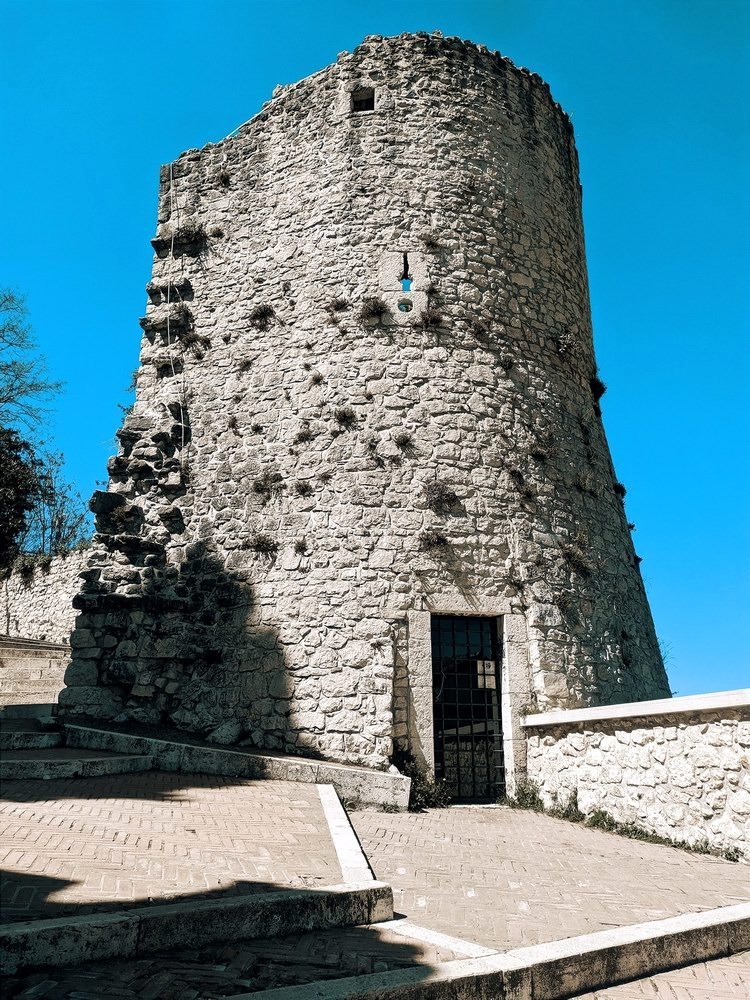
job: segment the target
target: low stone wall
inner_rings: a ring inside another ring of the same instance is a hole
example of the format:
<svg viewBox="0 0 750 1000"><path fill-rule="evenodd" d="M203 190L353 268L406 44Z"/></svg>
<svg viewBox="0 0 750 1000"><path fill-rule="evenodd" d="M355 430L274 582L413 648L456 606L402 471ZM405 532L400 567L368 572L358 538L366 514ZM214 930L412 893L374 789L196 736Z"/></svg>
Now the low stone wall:
<svg viewBox="0 0 750 1000"><path fill-rule="evenodd" d="M596 810L604 810L620 823L631 823L660 836L694 845L703 842L716 849L735 849L750 861L750 688L739 691L589 709L545 713L524 718L527 745L527 779L538 789L546 807L564 806L576 792L579 810L587 815Z"/></svg>
<svg viewBox="0 0 750 1000"><path fill-rule="evenodd" d="M0 583L0 632L13 637L29 638L54 642L69 643L77 611L72 606L73 598L80 588L79 575L84 568L87 555L86 551L75 551L63 556L56 557L46 566L37 564L29 575L16 570Z"/></svg>

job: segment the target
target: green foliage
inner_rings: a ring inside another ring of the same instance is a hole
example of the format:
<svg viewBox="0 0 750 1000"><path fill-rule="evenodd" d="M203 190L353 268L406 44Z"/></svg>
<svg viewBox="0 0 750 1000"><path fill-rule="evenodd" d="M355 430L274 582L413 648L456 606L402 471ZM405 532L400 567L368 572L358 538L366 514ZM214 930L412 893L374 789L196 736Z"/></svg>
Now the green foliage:
<svg viewBox="0 0 750 1000"><path fill-rule="evenodd" d="M299 444L309 442L315 439L315 434L306 422L305 422L302 428L298 431L293 440L293 444Z"/></svg>
<svg viewBox="0 0 750 1000"><path fill-rule="evenodd" d="M63 477L63 455L42 450L35 452L24 442L24 458L29 463L34 485L30 495L31 505L27 506L22 525L16 519L16 534L10 549L10 555L21 553L35 556L55 556L65 554L91 536L91 522L87 509L78 493ZM3 445L0 443L0 509L3 513L0 523L13 519L13 500L10 494L14 484L6 477L16 475L20 470L13 464L12 455L8 456L8 469L3 458ZM17 435L12 431L0 431L1 440L8 441L7 435ZM23 488L23 484L16 481L15 488ZM0 544L0 551L6 550Z"/></svg>
<svg viewBox="0 0 750 1000"><path fill-rule="evenodd" d="M538 812L544 812L544 806L537 786L532 782L525 778L519 778L516 782L515 793L513 797L509 797L508 804L513 808L526 809Z"/></svg>
<svg viewBox="0 0 750 1000"><path fill-rule="evenodd" d="M179 227L175 234L175 241L184 244L200 249L204 249L208 241L208 235L204 224L193 220L189 220Z"/></svg>
<svg viewBox="0 0 750 1000"><path fill-rule="evenodd" d="M571 568L581 576L588 577L592 574L593 566L585 552L579 543L573 542L562 547L562 553L565 560Z"/></svg>
<svg viewBox="0 0 750 1000"><path fill-rule="evenodd" d="M30 515L38 499L39 484L34 467L35 457L31 446L14 430L0 427L0 569L7 569L19 552L19 541L26 532Z"/></svg>
<svg viewBox="0 0 750 1000"><path fill-rule="evenodd" d="M409 811L420 812L428 808L444 808L450 805L452 800L448 789L444 782L436 782L429 777L425 768L417 762L413 755L409 751L399 749L392 754L391 762L401 773L411 779L411 784L409 804Z"/></svg>
<svg viewBox="0 0 750 1000"><path fill-rule="evenodd" d="M343 297L334 297L329 303L326 310L333 316L337 313L345 311L349 309L350 305L347 299Z"/></svg>
<svg viewBox="0 0 750 1000"><path fill-rule="evenodd" d="M594 400L598 403L602 396L606 393L607 389L606 385L596 373L590 378L589 383Z"/></svg>

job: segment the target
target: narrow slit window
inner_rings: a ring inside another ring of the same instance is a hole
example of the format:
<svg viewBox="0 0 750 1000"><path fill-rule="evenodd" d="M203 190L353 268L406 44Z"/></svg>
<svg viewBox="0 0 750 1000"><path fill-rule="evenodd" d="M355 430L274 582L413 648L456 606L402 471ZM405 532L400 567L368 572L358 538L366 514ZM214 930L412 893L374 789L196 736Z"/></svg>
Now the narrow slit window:
<svg viewBox="0 0 750 1000"><path fill-rule="evenodd" d="M413 279L409 271L408 253L404 252L403 255L403 271L400 280L403 292L410 292Z"/></svg>
<svg viewBox="0 0 750 1000"><path fill-rule="evenodd" d="M374 110L375 104L375 92L373 88L362 88L352 93L351 106L352 112L361 112Z"/></svg>

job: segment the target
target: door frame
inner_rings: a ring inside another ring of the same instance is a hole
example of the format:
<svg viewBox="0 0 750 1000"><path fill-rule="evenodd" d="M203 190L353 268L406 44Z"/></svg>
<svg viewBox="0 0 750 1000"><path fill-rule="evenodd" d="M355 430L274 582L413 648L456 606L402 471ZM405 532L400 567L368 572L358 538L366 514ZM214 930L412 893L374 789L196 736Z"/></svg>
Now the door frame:
<svg viewBox="0 0 750 1000"><path fill-rule="evenodd" d="M408 737L411 753L425 768L431 777L435 777L431 623L432 615L459 615L475 617L491 617L497 620L501 657L501 712L506 788L508 796L514 796L517 781L526 774L526 743L520 721L532 698L525 616L510 613L508 607L497 602L476 602L471 606L446 602L435 603L429 610L408 612L407 664L409 688Z"/></svg>

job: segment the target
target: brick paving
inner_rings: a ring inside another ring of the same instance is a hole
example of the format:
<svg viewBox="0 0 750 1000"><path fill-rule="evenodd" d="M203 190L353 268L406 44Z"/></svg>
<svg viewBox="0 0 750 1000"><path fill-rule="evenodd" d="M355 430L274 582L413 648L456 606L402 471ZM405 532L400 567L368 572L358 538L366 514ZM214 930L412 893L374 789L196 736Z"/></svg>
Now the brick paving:
<svg viewBox="0 0 750 1000"><path fill-rule="evenodd" d="M421 925L489 947L506 950L750 900L750 868L668 847L643 843L531 812L500 807L433 810L420 814L391 814L368 810L351 813L351 820L377 878L393 885L395 910Z"/></svg>
<svg viewBox="0 0 750 1000"><path fill-rule="evenodd" d="M3 921L35 919L206 894L236 894L270 889L335 884L343 879L315 785L273 781L246 781L199 775L182 775L153 772L97 778L3 782L3 800L0 804L0 899Z"/></svg>
<svg viewBox="0 0 750 1000"><path fill-rule="evenodd" d="M500 950L749 900L748 868L719 860L628 840L536 814L506 809L453 809L417 814L389 814L367 809L350 815L377 876L393 884L397 910L427 928ZM280 939L217 944L189 952L174 950L136 960L103 962L39 972L6 981L6 995L14 1000L93 1000L110 996L128 1000L211 1000L239 993L417 965L428 966L463 957L463 953L397 934L390 927L372 926L295 935ZM694 1000L747 997L748 958L737 958L692 967L587 995L585 1000L632 1000L643 997ZM273 853L273 842L320 812L315 787L263 781L248 797L261 807L252 819L262 832L271 821L274 830L262 843ZM237 824L204 805L213 790L253 787L253 782L235 785L222 779L162 775L174 785L159 784L146 804L151 829L129 834L138 838L162 837L166 818L152 810L155 805L192 804L190 828L198 830L194 813L210 813L219 822ZM281 840L274 856L282 867L296 848L304 855L304 835L296 831L296 844ZM143 794L143 775L111 780L128 783L136 799ZM215 831L211 824L201 828L201 844ZM77 811L92 806L78 793ZM121 789L117 809L127 800ZM96 808L112 807L98 798Z"/></svg>
<svg viewBox="0 0 750 1000"><path fill-rule="evenodd" d="M204 1000L241 993L421 965L428 966L462 957L459 953L399 935L386 927L375 925L368 927L348 928L310 933L269 940L248 941L202 948L197 954L174 951L131 961L92 963L67 969L44 970L33 975L6 979L4 996L20 1000L43 998L47 1000L116 997L126 1000Z"/></svg>
<svg viewBox="0 0 750 1000"><path fill-rule="evenodd" d="M723 959L696 964L677 970L637 980L619 986L579 995L575 1000L665 1000L748 1000L750 996L750 951Z"/></svg>

